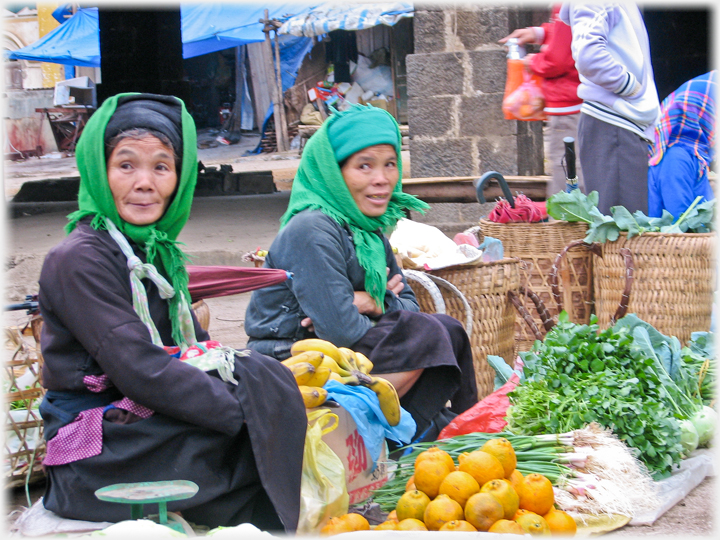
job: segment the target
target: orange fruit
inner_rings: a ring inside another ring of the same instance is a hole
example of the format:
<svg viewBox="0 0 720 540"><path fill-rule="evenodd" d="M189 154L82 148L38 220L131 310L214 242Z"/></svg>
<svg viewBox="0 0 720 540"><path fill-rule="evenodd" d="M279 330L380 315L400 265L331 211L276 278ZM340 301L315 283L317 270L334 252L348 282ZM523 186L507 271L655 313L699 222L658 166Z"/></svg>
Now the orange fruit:
<svg viewBox="0 0 720 540"><path fill-rule="evenodd" d="M428 530L424 523L420 520L412 518L408 518L399 522L396 526L395 530L404 531L426 531Z"/></svg>
<svg viewBox="0 0 720 540"><path fill-rule="evenodd" d="M577 530L577 525L572 516L561 510L553 508L543 516L549 527L550 531L553 536L560 535L568 535L572 536L576 534Z"/></svg>
<svg viewBox="0 0 720 540"><path fill-rule="evenodd" d="M396 510L392 510L388 515L386 519L386 521L392 521L396 522L400 521L397 519L397 514Z"/></svg>
<svg viewBox="0 0 720 540"><path fill-rule="evenodd" d="M525 530L516 522L512 520L500 519L493 524L488 530L488 532L493 533L518 534L521 535L525 535Z"/></svg>
<svg viewBox="0 0 720 540"><path fill-rule="evenodd" d="M468 522L464 520L454 520L449 522L442 525L439 531L450 531L473 532L477 532L476 528Z"/></svg>
<svg viewBox="0 0 720 540"><path fill-rule="evenodd" d="M515 514L512 519L512 520L517 521L517 518L521 516L522 515L530 513L535 514L535 513L525 509L520 508Z"/></svg>
<svg viewBox="0 0 720 540"><path fill-rule="evenodd" d="M522 487L523 483L524 476L522 474L518 469L514 469L510 476L505 478L511 483L517 494L520 495L520 491Z"/></svg>
<svg viewBox="0 0 720 540"><path fill-rule="evenodd" d="M435 531L439 530L444 524L454 520L462 520L464 516L463 508L458 502L443 494L440 494L427 505L425 511L423 520L428 530Z"/></svg>
<svg viewBox="0 0 720 540"><path fill-rule="evenodd" d="M523 485L519 494L519 507L525 509L532 511L541 516L547 513L554 506L554 494L552 484L548 478L541 474L535 473L531 473L524 477L523 481Z"/></svg>
<svg viewBox="0 0 720 540"><path fill-rule="evenodd" d="M430 498L424 492L417 490L404 492L396 504L395 513L396 511L396 520L401 521L408 518L423 519L424 513L426 508L430 502Z"/></svg>
<svg viewBox="0 0 720 540"><path fill-rule="evenodd" d="M534 536L550 536L551 532L548 524L542 516L529 512L518 517L516 521L526 532Z"/></svg>
<svg viewBox="0 0 720 540"><path fill-rule="evenodd" d="M454 471L454 465L449 465L445 459L439 458L425 459L419 462L415 467L415 473L414 473L416 489L424 492L429 498L434 499L438 494L440 485L444 479L450 472Z"/></svg>
<svg viewBox="0 0 720 540"><path fill-rule="evenodd" d="M495 479L488 482L481 487L480 492L485 492L490 494L496 498L503 506L504 514L504 519L512 519L519 508L519 497L510 483L510 482L504 479Z"/></svg>
<svg viewBox="0 0 720 540"><path fill-rule="evenodd" d="M439 494L445 494L457 502L464 508L465 504L470 496L480 491L480 487L477 481L468 473L461 471L452 471L445 477L439 487Z"/></svg>
<svg viewBox="0 0 720 540"><path fill-rule="evenodd" d="M405 487L405 491L411 491L417 489L414 482L414 475L412 475L408 480Z"/></svg>
<svg viewBox="0 0 720 540"><path fill-rule="evenodd" d="M515 469L517 464L517 458L514 450L510 442L504 437L489 440L479 449L494 456L495 456L502 465L505 472L504 478L509 478L512 473Z"/></svg>
<svg viewBox="0 0 720 540"><path fill-rule="evenodd" d="M353 531L369 530L370 528L368 520L360 514L353 512L351 512L340 517L343 521L347 523L351 526Z"/></svg>
<svg viewBox="0 0 720 540"><path fill-rule="evenodd" d="M453 459L450 454L443 450L435 446L429 449L422 452L415 458L414 466L417 467L419 463L427 459L439 459L447 463L451 470L454 470L455 464Z"/></svg>
<svg viewBox="0 0 720 540"><path fill-rule="evenodd" d="M331 517L325 525L320 529L319 534L322 536L329 536L338 534L346 532L353 532L351 525L343 520L339 517Z"/></svg>
<svg viewBox="0 0 720 540"><path fill-rule="evenodd" d="M397 521L387 520L385 522L381 523L373 528L372 530L380 531L385 530L396 530L398 523Z"/></svg>
<svg viewBox="0 0 720 540"><path fill-rule="evenodd" d="M488 493L479 492L471 496L466 503L464 511L466 521L473 525L479 531L488 531L491 525L504 517L504 511L500 502Z"/></svg>
<svg viewBox="0 0 720 540"><path fill-rule="evenodd" d="M503 466L497 458L490 454L481 450L477 450L469 453L463 453L458 456L459 464L459 470L468 473L473 476L480 486L491 480L495 479L504 478L505 474ZM417 482L417 473L416 475L416 484Z"/></svg>

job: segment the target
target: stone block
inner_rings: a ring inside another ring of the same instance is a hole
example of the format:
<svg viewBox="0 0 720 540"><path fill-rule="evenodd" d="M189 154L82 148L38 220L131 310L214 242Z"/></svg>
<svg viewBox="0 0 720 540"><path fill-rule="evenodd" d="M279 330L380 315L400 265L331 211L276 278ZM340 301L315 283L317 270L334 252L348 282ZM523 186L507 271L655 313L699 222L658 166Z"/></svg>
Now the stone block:
<svg viewBox="0 0 720 540"><path fill-rule="evenodd" d="M507 75L506 53L503 49L499 48L495 50L470 51L468 55L472 68L472 88L485 94L492 93L503 93L505 86Z"/></svg>
<svg viewBox="0 0 720 540"><path fill-rule="evenodd" d="M516 134L515 121L505 120L502 111L502 94L487 94L483 95L462 98L459 113L459 124L461 136L486 136L490 134L498 136L507 136Z"/></svg>
<svg viewBox="0 0 720 540"><path fill-rule="evenodd" d="M423 7L416 6L413 21L414 45L414 52L419 53L444 52L445 48L445 15L443 10L430 10Z"/></svg>
<svg viewBox="0 0 720 540"><path fill-rule="evenodd" d="M441 177L468 176L473 174L474 168L472 153L472 141L468 139L453 139L449 140L425 141L410 140L410 152L412 167L412 176L416 178L431 177Z"/></svg>
<svg viewBox="0 0 720 540"><path fill-rule="evenodd" d="M414 137L421 137L425 136L438 137L449 136L452 128L452 115L455 98L451 97L424 97L420 98L411 98L408 102L408 124L410 131Z"/></svg>
<svg viewBox="0 0 720 540"><path fill-rule="evenodd" d="M407 78L407 88L408 98L447 95L457 95L462 94L463 89L464 71L460 55L456 53L431 53L429 54L414 54L406 56Z"/></svg>
<svg viewBox="0 0 720 540"><path fill-rule="evenodd" d="M518 175L518 162L519 158L516 137L512 136L497 137L492 135L478 140L477 144L480 174L492 171L498 172L503 175Z"/></svg>
<svg viewBox="0 0 720 540"><path fill-rule="evenodd" d="M475 9L457 10L457 37L467 50L474 50L483 45L490 44L496 44L498 40L507 35L513 29L509 29L508 8L502 7L476 7Z"/></svg>

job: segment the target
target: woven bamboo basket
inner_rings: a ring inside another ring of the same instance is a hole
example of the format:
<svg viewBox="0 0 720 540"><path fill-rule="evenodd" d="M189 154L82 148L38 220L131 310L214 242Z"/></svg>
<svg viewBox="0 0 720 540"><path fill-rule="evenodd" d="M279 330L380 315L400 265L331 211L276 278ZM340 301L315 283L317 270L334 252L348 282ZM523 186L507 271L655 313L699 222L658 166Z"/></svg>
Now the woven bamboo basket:
<svg viewBox="0 0 720 540"><path fill-rule="evenodd" d="M587 224L579 222L554 221L535 223L497 223L482 218L476 234L481 238L487 236L499 239L503 244L505 257L517 258L521 260L521 285L533 290L546 306L550 316L557 320L558 311L557 306L553 299L549 280L550 272L557 255L571 242L584 238L587 232ZM592 255L587 249L579 246L568 250L559 269L559 283L563 299L563 307L572 321L581 324L587 324L593 308L592 267L593 262ZM530 350L536 338L518 313L515 324L515 352ZM524 296L523 303L545 335L534 304L528 297Z"/></svg>
<svg viewBox="0 0 720 540"><path fill-rule="evenodd" d="M500 261L479 264L474 266L458 266L426 272L441 278L452 284L461 292L471 309L472 319L470 338L473 356L479 400L490 394L494 388L495 371L487 362L487 354L500 356L511 366L514 360L514 336L515 310L507 295L508 291L517 291L520 282L519 259L506 258ZM447 314L457 319L467 326L467 310L462 298L448 289L440 287ZM422 312L437 313L436 304L428 290L414 281L408 280L416 296Z"/></svg>
<svg viewBox="0 0 720 540"><path fill-rule="evenodd" d="M6 416L5 441L5 488L34 483L44 478L45 474L41 465L45 454L45 443L43 435L43 421L37 408L44 397L45 391L41 383L41 373L43 362L39 347L39 333L42 320L38 317L31 318L24 327L10 327L5 329L7 347L5 360L6 388L5 399L8 409Z"/></svg>
<svg viewBox="0 0 720 540"><path fill-rule="evenodd" d="M713 297L716 286L716 259L715 246L717 239L716 233L691 233L671 234L648 232L628 239L623 231L617 241L602 243L602 257L596 257L594 264L594 286L595 310L601 329L610 326L626 284L627 266L619 250L626 248L631 254L634 266L627 313L633 313L665 335L676 336L683 345L691 338L691 332L710 330Z"/></svg>

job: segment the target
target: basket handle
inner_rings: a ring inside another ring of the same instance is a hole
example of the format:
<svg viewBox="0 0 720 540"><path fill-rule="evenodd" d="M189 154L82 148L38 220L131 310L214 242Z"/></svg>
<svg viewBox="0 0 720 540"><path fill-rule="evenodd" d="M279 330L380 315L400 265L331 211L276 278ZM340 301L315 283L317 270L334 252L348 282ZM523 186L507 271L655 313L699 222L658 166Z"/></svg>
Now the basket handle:
<svg viewBox="0 0 720 540"><path fill-rule="evenodd" d="M630 250L630 249L624 247L619 250L620 255L623 256L626 268L625 279L625 284L618 308L611 319L611 324L615 324L620 319L626 315L628 309L633 281L634 279L634 259Z"/></svg>
<svg viewBox="0 0 720 540"><path fill-rule="evenodd" d="M469 338L472 334L473 320L473 310L463 293L454 285L448 281L432 274L411 270L403 270L405 275L424 286L432 296L438 313L446 313L445 303L439 290L438 285L452 292L458 296L464 306L466 316L465 329ZM438 309L441 305L442 309Z"/></svg>
<svg viewBox="0 0 720 540"><path fill-rule="evenodd" d="M507 297L514 306L525 322L526 322L536 339L542 341L543 337L534 320L520 300L518 296L515 292L510 290L511 291L507 291Z"/></svg>
<svg viewBox="0 0 720 540"><path fill-rule="evenodd" d="M563 311L563 304L558 282L558 273L563 258L569 250L577 246L583 246L602 258L602 252L600 244L596 243L590 244L585 243L584 239L578 239L573 241L572 241L561 250L556 257L554 261L548 276L548 280L551 288L551 292L559 313Z"/></svg>

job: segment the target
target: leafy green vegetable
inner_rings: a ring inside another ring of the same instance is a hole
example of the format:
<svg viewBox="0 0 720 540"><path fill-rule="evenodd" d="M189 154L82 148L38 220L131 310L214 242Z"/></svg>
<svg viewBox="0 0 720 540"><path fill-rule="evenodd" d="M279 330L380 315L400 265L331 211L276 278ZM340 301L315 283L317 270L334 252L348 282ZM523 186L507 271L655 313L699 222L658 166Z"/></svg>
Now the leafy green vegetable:
<svg viewBox="0 0 720 540"><path fill-rule="evenodd" d="M680 345L676 338L664 336L645 322L632 315L622 319L615 326L600 332L595 315L591 316L590 325L579 325L570 322L564 311L558 318L559 322L546 336L544 342L536 341L530 351L519 353L524 363L522 383L508 394L511 404L506 417L509 432L525 435L565 432L581 428L593 421L612 429L614 433L638 454L655 478L667 476L684 455L681 439L680 421L690 418L701 407L700 400L688 393L687 389L692 387L693 375L682 360Z"/></svg>
<svg viewBox="0 0 720 540"><path fill-rule="evenodd" d="M595 190L586 196L579 190L574 190L570 193L558 193L550 197L546 204L548 214L555 219L573 222L586 222L589 227L585 239L586 243L616 241L621 231L627 232L629 238L647 232L682 233L689 232L694 233L714 231L715 199L698 204L702 197L697 197L688 209L676 220L667 210L663 210L662 217L652 218L639 211L632 213L623 206L614 206L610 208L611 216L604 215L597 208L599 196Z"/></svg>

